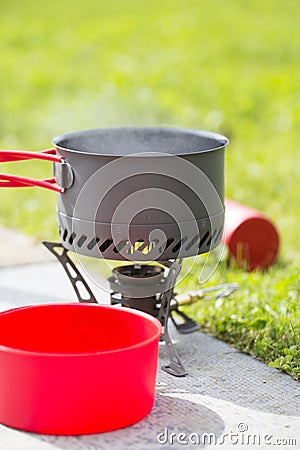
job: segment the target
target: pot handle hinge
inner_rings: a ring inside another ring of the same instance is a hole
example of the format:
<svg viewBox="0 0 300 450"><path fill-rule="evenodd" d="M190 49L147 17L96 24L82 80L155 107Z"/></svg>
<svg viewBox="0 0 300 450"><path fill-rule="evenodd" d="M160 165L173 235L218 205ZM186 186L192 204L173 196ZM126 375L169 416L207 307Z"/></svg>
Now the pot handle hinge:
<svg viewBox="0 0 300 450"><path fill-rule="evenodd" d="M55 162L53 166L53 174L55 178L57 184L64 190L70 188L73 184L74 180L74 176L73 171L69 163L64 160L60 161L62 162Z"/></svg>

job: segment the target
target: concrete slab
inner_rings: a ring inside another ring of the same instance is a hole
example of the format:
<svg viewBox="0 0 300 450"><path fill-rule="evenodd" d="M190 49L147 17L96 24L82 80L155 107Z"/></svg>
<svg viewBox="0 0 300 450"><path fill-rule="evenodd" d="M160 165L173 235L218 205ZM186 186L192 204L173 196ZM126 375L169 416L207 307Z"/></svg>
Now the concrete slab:
<svg viewBox="0 0 300 450"><path fill-rule="evenodd" d="M0 425L0 449L7 450L40 450L61 449L68 450L135 449L139 450L197 448L236 448L267 449L274 446L295 449L300 449L300 384L290 377L230 347L226 344L200 332L189 335L178 335L173 328L171 331L178 350L189 372L188 376L181 378L174 378L159 369L157 377L156 402L152 412L142 421L130 427L113 432L79 437L46 436L17 431ZM42 264L0 269L0 309L5 309L27 304L57 302L70 302L75 300L75 295L60 265L56 262ZM159 366L167 363L165 348L161 343Z"/></svg>
<svg viewBox="0 0 300 450"><path fill-rule="evenodd" d="M28 264L35 264L40 262L51 261L51 256L47 250L39 243L38 243L32 238L16 230L14 230L0 226L0 267L5 267L13 265Z"/></svg>

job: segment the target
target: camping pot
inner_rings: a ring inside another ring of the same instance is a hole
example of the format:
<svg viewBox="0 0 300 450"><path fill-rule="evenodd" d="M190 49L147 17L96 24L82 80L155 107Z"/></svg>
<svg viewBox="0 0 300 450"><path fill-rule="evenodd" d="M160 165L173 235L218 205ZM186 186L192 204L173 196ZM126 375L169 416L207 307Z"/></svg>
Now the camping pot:
<svg viewBox="0 0 300 450"><path fill-rule="evenodd" d="M0 187L40 186L57 192L57 218L62 246L81 254L98 258L141 261L148 260L162 261L174 258L191 256L209 251L220 243L224 225L224 149L228 143L228 138L212 132L170 128L109 128L73 132L61 135L53 139L54 149L38 152L0 151L0 162L17 161L34 158L53 161L54 177L44 180L37 180L0 173Z"/></svg>
<svg viewBox="0 0 300 450"><path fill-rule="evenodd" d="M0 313L0 423L22 430L46 434L71 435L89 434L110 431L130 425L144 418L153 408L161 326L157 319L143 312L109 306L78 303L25 306Z"/></svg>

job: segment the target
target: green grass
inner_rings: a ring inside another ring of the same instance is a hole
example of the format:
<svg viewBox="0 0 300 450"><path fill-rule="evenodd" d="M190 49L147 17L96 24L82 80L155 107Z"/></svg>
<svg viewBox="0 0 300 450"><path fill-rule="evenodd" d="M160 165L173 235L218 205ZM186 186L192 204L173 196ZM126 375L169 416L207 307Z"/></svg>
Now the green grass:
<svg viewBox="0 0 300 450"><path fill-rule="evenodd" d="M278 368L292 375L295 379L300 379L299 334L299 295L300 291L299 266L295 265L284 269L278 264L274 266L266 273L257 272L247 273L241 270L228 270L223 260L207 285L214 285L226 282L239 282L239 289L228 298L213 300L200 300L189 307L185 307L184 311L201 323L201 329L225 341L244 352L248 353L267 363L271 366ZM182 282L181 289L183 292L191 286L192 280ZM197 278L195 273L193 287L197 286Z"/></svg>
<svg viewBox="0 0 300 450"><path fill-rule="evenodd" d="M209 2L194 0L182 2L172 0L144 2L115 0L63 1L54 0L42 4L36 0L22 2L1 0L0 48L2 64L0 74L0 147L35 150L49 147L55 135L77 129L124 125L161 125L205 129L223 133L231 139L226 164L226 195L263 211L273 219L279 230L282 240L279 263L267 272L248 274L221 264L209 283L232 280L241 284L240 290L224 303L200 302L190 308L205 330L299 378L299 275L300 170L300 83L299 70L300 4L295 0L254 0L250 2L213 0ZM37 189L2 190L0 200L0 221L4 225L21 229L39 239L56 238L55 211L55 194ZM49 163L6 164L1 170L41 177L51 175ZM192 289L198 281L195 274L182 284L181 288Z"/></svg>

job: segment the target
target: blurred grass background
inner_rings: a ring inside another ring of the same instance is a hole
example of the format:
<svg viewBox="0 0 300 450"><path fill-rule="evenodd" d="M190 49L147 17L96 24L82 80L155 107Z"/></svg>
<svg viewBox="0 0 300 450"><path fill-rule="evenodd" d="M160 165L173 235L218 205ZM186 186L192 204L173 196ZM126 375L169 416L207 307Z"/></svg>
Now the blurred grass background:
<svg viewBox="0 0 300 450"><path fill-rule="evenodd" d="M279 263L265 274L247 274L221 265L209 282L233 280L241 283L241 290L224 305L209 303L195 305L194 314L201 321L203 328L299 378L299 274L300 170L300 72L299 68L300 4L297 0L254 0L250 2L213 0L161 1L141 2L133 0L88 0L39 2L35 0L0 0L1 17L0 38L1 69L0 74L0 148L31 150L49 148L53 137L61 133L79 129L121 125L174 126L211 130L225 134L231 140L226 159L226 195L265 212L277 224L282 240ZM16 190L2 189L0 195L0 221L3 225L21 229L39 239L57 239L55 219L55 193L33 188ZM1 171L42 177L51 175L50 163L26 162L2 165ZM184 288L192 288L197 282L196 275L187 280Z"/></svg>

